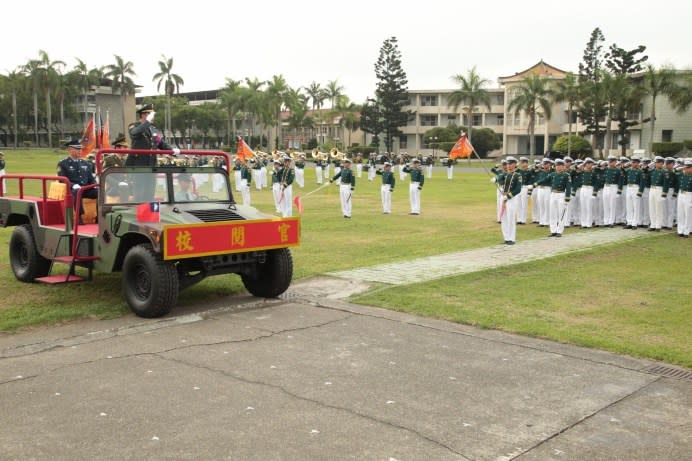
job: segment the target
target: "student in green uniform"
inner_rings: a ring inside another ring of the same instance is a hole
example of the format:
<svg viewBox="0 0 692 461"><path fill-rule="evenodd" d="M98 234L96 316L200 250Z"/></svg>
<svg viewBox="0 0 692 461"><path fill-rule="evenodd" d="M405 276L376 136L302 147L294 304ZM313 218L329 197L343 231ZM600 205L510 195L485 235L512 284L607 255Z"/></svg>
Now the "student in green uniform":
<svg viewBox="0 0 692 461"><path fill-rule="evenodd" d="M550 176L550 182L551 186L549 211L549 223L551 232L550 237L561 237L564 230L564 221L566 218L567 204L570 200L571 196L571 179L570 175L565 169L565 162L561 159L555 160L555 171Z"/></svg>
<svg viewBox="0 0 692 461"><path fill-rule="evenodd" d="M425 179L420 160L418 158L414 158L410 166L404 166L403 171L410 174L411 181L409 188L409 194L411 210L410 215L419 215L421 206L420 198Z"/></svg>
<svg viewBox="0 0 692 461"><path fill-rule="evenodd" d="M692 159L686 159L684 162L684 170L678 179L679 193L678 191L677 226L677 232L680 237L687 238L692 230Z"/></svg>
<svg viewBox="0 0 692 461"><path fill-rule="evenodd" d="M516 168L517 162L516 158L509 156L506 160L507 170L503 177L500 188L503 202L501 214L501 228L505 244L510 245L514 245L516 238L516 219L522 187L522 175L516 172Z"/></svg>
<svg viewBox="0 0 692 461"><path fill-rule="evenodd" d="M376 170L376 174L382 176L381 197L383 212L385 214L391 213L391 198L395 185L395 177L392 171L392 166L390 162L384 162L384 170Z"/></svg>
<svg viewBox="0 0 692 461"><path fill-rule="evenodd" d="M292 159L288 156L283 157L283 167L279 170L279 175L281 182L280 208L283 217L288 217L292 216L292 187L295 177L295 172L291 165Z"/></svg>
<svg viewBox="0 0 692 461"><path fill-rule="evenodd" d="M356 178L351 168L351 163L350 159L346 158L343 161L343 165L338 172L334 175L330 181L332 183L337 180L340 180L339 186L340 192L341 207L344 218L350 219L352 211L352 199L351 201L352 194L355 188Z"/></svg>

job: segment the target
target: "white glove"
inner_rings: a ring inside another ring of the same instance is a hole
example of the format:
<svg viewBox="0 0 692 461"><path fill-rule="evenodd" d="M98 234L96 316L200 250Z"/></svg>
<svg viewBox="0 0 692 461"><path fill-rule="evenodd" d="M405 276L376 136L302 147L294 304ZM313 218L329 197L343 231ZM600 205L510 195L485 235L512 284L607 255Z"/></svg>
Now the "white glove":
<svg viewBox="0 0 692 461"><path fill-rule="evenodd" d="M152 111L148 113L146 117L146 120L151 123L153 120L156 112Z"/></svg>
<svg viewBox="0 0 692 461"><path fill-rule="evenodd" d="M178 156L180 153L180 149L176 147L174 147L172 148L173 154L173 156Z"/></svg>
<svg viewBox="0 0 692 461"><path fill-rule="evenodd" d="M80 185L78 184L73 184L72 187L73 190L75 191L79 189L80 189Z"/></svg>
<svg viewBox="0 0 692 461"><path fill-rule="evenodd" d="M490 179L491 184L492 183L496 183L497 182L497 178L494 177Z"/></svg>
<svg viewBox="0 0 692 461"><path fill-rule="evenodd" d="M534 187L532 186L534 185L529 185L528 187L528 191L532 191Z"/></svg>

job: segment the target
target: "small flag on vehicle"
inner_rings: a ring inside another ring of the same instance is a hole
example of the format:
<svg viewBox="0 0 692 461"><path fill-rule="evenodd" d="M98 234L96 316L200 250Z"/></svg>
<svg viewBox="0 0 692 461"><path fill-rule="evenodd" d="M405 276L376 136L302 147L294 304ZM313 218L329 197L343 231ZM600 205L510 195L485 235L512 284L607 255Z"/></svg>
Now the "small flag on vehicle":
<svg viewBox="0 0 692 461"><path fill-rule="evenodd" d="M160 222L160 202L146 202L148 203L143 203L137 206L136 211L136 217L137 221L142 222Z"/></svg>

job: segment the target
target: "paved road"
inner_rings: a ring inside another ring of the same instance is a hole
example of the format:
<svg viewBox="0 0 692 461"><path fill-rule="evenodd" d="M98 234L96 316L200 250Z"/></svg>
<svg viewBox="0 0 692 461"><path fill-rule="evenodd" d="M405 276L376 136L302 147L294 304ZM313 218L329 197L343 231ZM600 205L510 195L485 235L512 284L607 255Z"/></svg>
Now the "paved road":
<svg viewBox="0 0 692 461"><path fill-rule="evenodd" d="M337 299L364 288L363 282L318 277L297 283L285 299L265 302L237 296L212 310L189 309L170 319L147 321L130 316L112 321L82 323L0 337L0 460L182 459L238 459L477 460L614 459L667 460L688 458L692 448L692 381L670 379L646 372L652 362L356 305Z"/></svg>

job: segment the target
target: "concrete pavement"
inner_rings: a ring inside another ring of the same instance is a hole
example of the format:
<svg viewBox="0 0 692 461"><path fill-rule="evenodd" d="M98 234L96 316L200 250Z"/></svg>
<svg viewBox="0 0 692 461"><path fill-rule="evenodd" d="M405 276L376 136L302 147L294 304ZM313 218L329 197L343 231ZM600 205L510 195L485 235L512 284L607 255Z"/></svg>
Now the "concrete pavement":
<svg viewBox="0 0 692 461"><path fill-rule="evenodd" d="M176 318L148 321L129 316L115 321L83 323L0 337L0 460L37 459L66 460L99 459L308 459L438 460L629 459L653 460L685 459L692 449L692 381L667 378L646 372L653 363L613 354L350 304L338 298L363 288L362 282L318 277L295 284L284 300L262 301L238 296L211 310L191 310Z"/></svg>

